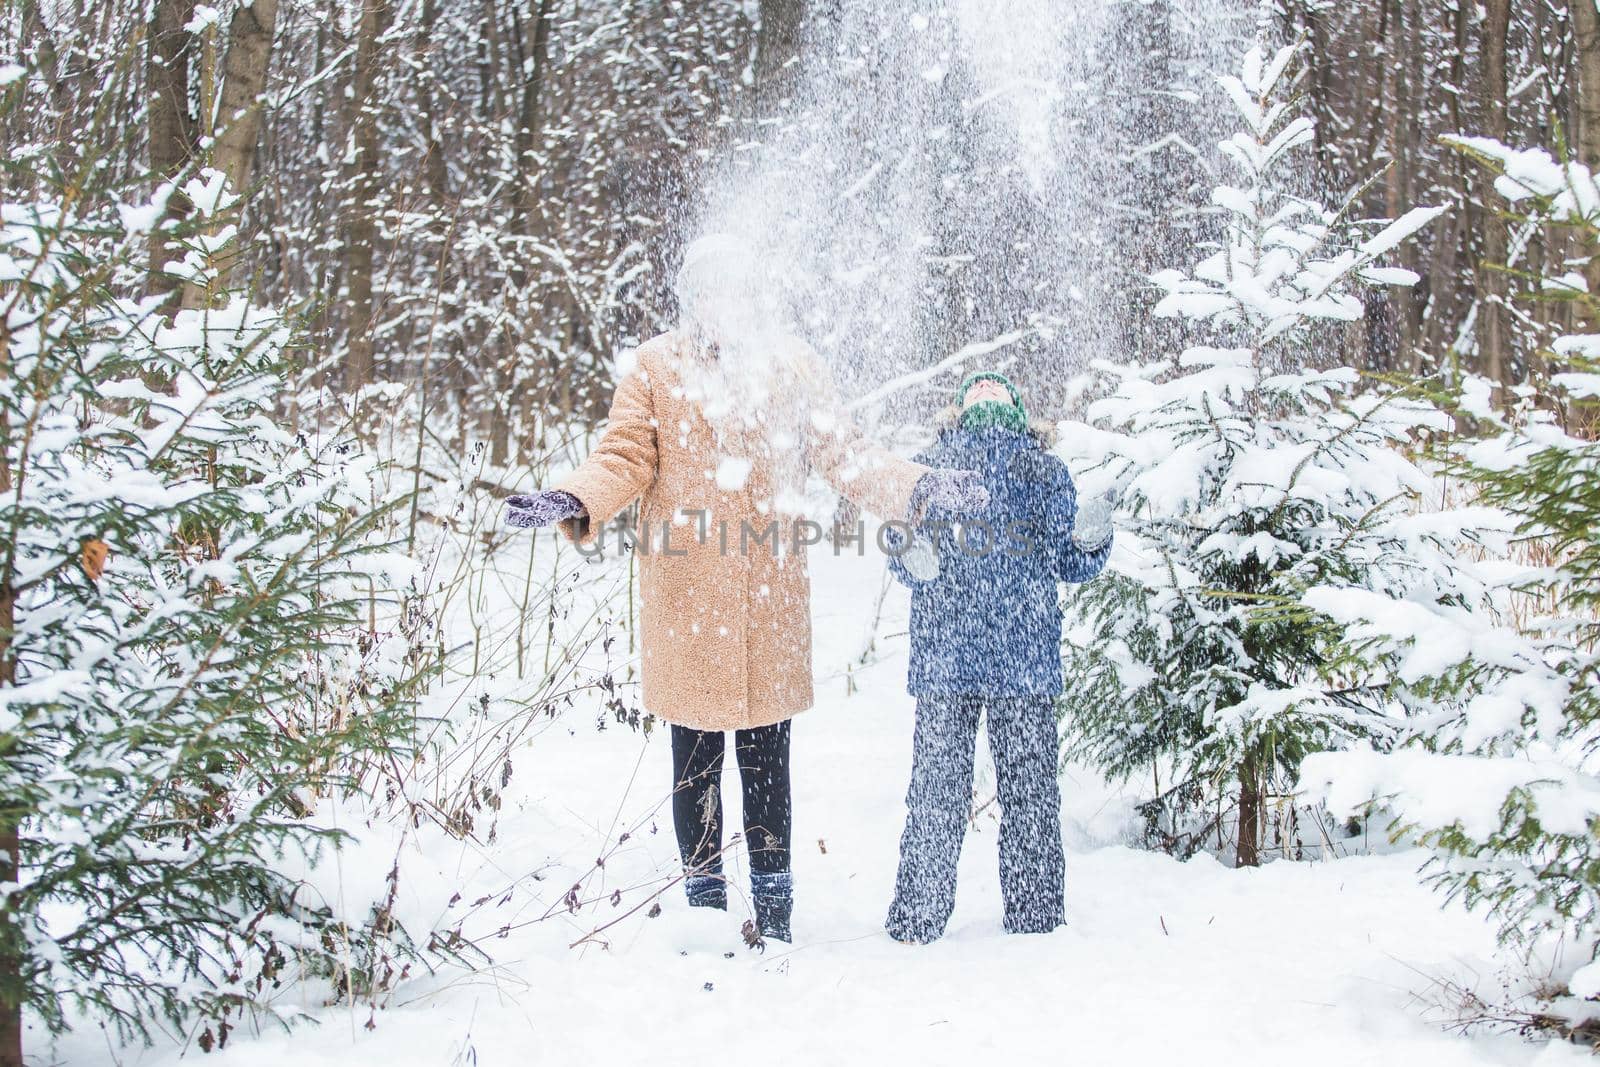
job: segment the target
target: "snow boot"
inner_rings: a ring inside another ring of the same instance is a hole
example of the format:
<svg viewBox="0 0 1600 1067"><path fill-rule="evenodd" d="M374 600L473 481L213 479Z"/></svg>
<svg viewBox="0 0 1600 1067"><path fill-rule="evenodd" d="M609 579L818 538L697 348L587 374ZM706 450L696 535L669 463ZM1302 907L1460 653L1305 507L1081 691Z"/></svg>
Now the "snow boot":
<svg viewBox="0 0 1600 1067"><path fill-rule="evenodd" d="M685 878L685 887L690 907L707 907L722 910L727 910L727 892L726 883L720 871L691 874Z"/></svg>
<svg viewBox="0 0 1600 1067"><path fill-rule="evenodd" d="M942 933L942 927L936 930L931 924L909 921L904 918L892 915L885 925L885 930L896 942L906 945L926 945L938 940Z"/></svg>
<svg viewBox="0 0 1600 1067"><path fill-rule="evenodd" d="M763 938L792 944L791 924L792 900L787 898L768 898L756 897L754 903L757 925Z"/></svg>
<svg viewBox="0 0 1600 1067"><path fill-rule="evenodd" d="M792 874L788 872L765 872L753 871L751 875L752 893L756 924L763 938L792 943L791 925L792 905Z"/></svg>

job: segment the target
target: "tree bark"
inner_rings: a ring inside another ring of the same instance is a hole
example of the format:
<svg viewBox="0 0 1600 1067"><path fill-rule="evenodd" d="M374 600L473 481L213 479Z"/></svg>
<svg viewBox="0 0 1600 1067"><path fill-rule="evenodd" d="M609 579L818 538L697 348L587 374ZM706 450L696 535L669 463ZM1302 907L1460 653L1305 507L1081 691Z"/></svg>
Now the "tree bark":
<svg viewBox="0 0 1600 1067"><path fill-rule="evenodd" d="M1298 31L1304 34L1307 41L1311 89L1309 102L1314 120L1314 147L1323 180L1332 184L1337 168L1332 149L1334 128L1333 92L1331 86L1331 58L1328 54L1327 32L1324 25L1325 15L1319 6L1311 3L1298 3L1290 8L1298 20Z"/></svg>
<svg viewBox="0 0 1600 1067"><path fill-rule="evenodd" d="M543 147L543 92L548 52L551 0L539 0L533 5L531 35L519 25L516 37L520 69L528 71L518 102L518 126L513 141L518 170L513 201L515 233L522 236L532 236L540 232L539 215L542 164L539 155ZM513 283L520 290L526 283L528 254L513 256L512 273Z"/></svg>
<svg viewBox="0 0 1600 1067"><path fill-rule="evenodd" d="M1578 123L1575 148L1578 159L1594 172L1600 172L1600 15L1595 0L1577 0L1571 5L1578 71L1577 102ZM1591 247L1584 250L1588 257L1584 273L1591 293L1600 293L1600 249Z"/></svg>
<svg viewBox="0 0 1600 1067"><path fill-rule="evenodd" d="M352 154L344 201L346 345L344 387L353 394L374 380L373 246L376 239L375 200L378 189L378 153L375 108L379 38L388 22L388 0L364 0L358 30L349 124Z"/></svg>
<svg viewBox="0 0 1600 1067"><path fill-rule="evenodd" d="M24 961L10 946L21 946L21 938L9 905L0 914L0 1067L23 1067L22 1010L21 979ZM15 683L15 656L13 646L15 627L15 593L13 581L13 553L7 551L5 560L0 560L0 688ZM0 812L0 882L16 882L20 865L19 815L16 810L20 805L17 800L0 798L5 810ZM12 490L9 428L4 413L0 413L0 497ZM4 334L0 334L0 377L9 372L9 346Z"/></svg>
<svg viewBox="0 0 1600 1067"><path fill-rule="evenodd" d="M1239 796L1235 867L1253 867L1259 865L1260 857L1259 829L1261 812L1261 787L1256 757L1254 753L1246 756L1239 768L1240 792Z"/></svg>
<svg viewBox="0 0 1600 1067"><path fill-rule="evenodd" d="M217 110L220 123L212 153L213 166L226 175L230 189L242 195L251 179L262 114L262 98L269 69L278 11L278 0L255 0L237 9L230 22Z"/></svg>
<svg viewBox="0 0 1600 1067"><path fill-rule="evenodd" d="M1424 6L1416 0L1404 0L1404 55L1400 64L1404 105L1408 110L1422 105L1425 100L1424 81L1418 72L1424 53ZM1398 369L1407 370L1418 365L1422 317L1429 298L1427 291L1418 292L1414 288L1393 295L1398 319L1396 337ZM1417 198L1418 158L1423 152L1413 125L1400 139L1396 162L1400 214L1414 206ZM1406 241L1397 252L1401 265L1424 276L1428 267L1425 245Z"/></svg>
<svg viewBox="0 0 1600 1067"><path fill-rule="evenodd" d="M151 175L166 182L176 180L191 163L196 149L195 122L189 106L189 70L195 43L194 35L184 28L193 17L195 0L155 0L148 29L146 76L148 91L148 159ZM150 271L145 288L148 294L168 294L182 288L176 280L161 272L164 264L175 257L162 226L152 228L149 240ZM181 193L174 191L167 201L163 221L186 218L190 206Z"/></svg>
<svg viewBox="0 0 1600 1067"><path fill-rule="evenodd" d="M759 112L768 114L780 106L795 85L803 31L807 5L806 0L761 0L755 69L755 97Z"/></svg>
<svg viewBox="0 0 1600 1067"><path fill-rule="evenodd" d="M1507 256L1507 237L1504 224L1492 211L1495 195L1490 177L1485 176L1480 183L1481 212L1484 256L1479 272L1481 310L1478 337L1480 365L1484 375L1499 386L1508 385L1508 359L1509 327L1506 276L1494 268L1504 266ZM1511 0L1484 0L1481 42L1482 57L1479 88L1485 135L1500 141L1506 140L1508 122L1507 99L1507 40L1509 33Z"/></svg>
<svg viewBox="0 0 1600 1067"><path fill-rule="evenodd" d="M211 166L226 176L229 193L242 196L249 185L260 130L262 105L277 20L278 0L254 0L237 8L230 21L219 84L208 84L202 94L202 125L210 115L204 102L215 92L217 125L209 155ZM184 286L182 300L185 308L202 307L208 298L206 291L192 284ZM237 247L218 261L219 283L225 283L238 261L241 252ZM214 77L210 63L203 65L203 76L209 80Z"/></svg>
<svg viewBox="0 0 1600 1067"><path fill-rule="evenodd" d="M71 14L53 9L51 13L60 17L56 26L48 25L41 9L45 0L21 0L20 4L9 5L17 8L23 56L31 50L34 67L46 81L48 105L45 122L35 125L30 122L32 142L48 141L53 144L52 154L59 170L65 174L73 168L76 139L69 136L73 129L73 122L81 113L78 81L67 73L72 67L72 59L62 60L58 40L69 35L57 27L75 18L85 18L81 11ZM28 106L16 108L7 117L7 126L14 126L30 116L36 104L30 102ZM68 42L69 55L73 46ZM12 149L6 145L8 155Z"/></svg>
<svg viewBox="0 0 1600 1067"><path fill-rule="evenodd" d="M1600 169L1600 14L1594 0L1577 0L1571 6L1578 72L1577 112L1579 120L1576 141L1577 155L1582 162L1593 170Z"/></svg>
<svg viewBox="0 0 1600 1067"><path fill-rule="evenodd" d="M531 26L517 25L514 37L519 71L527 71L518 100L518 123L513 142L518 167L513 198L513 233L532 240L547 235L542 215L544 99L551 21L552 0L538 0L531 4ZM500 362L492 408L490 463L500 467L511 461L513 397L519 392L530 398L537 385L519 375L518 348L525 316L518 316L518 324L501 330ZM527 267L537 255L525 246L516 250L509 273L513 302L534 304L527 289L534 281ZM564 373L559 359L553 355L541 361L544 374L552 380ZM531 426L519 427L525 439L531 435Z"/></svg>
<svg viewBox="0 0 1600 1067"><path fill-rule="evenodd" d="M449 180L440 131L439 97L440 69L433 56L438 43L434 38L439 10L439 0L424 0L422 7L422 35L419 43L422 53L419 59L429 72L429 82L424 98L428 143L425 171L432 206L440 215L435 232L442 235L447 228L444 213L449 200Z"/></svg>

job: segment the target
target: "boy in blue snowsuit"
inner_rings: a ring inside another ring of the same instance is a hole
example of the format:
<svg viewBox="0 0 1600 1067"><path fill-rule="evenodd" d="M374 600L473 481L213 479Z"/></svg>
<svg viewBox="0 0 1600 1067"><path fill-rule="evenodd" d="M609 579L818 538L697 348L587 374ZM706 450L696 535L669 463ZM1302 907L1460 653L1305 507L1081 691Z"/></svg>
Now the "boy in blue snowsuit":
<svg viewBox="0 0 1600 1067"><path fill-rule="evenodd" d="M1064 464L1030 431L1019 390L999 372L969 376L957 393L958 419L917 461L931 467L978 470L990 494L990 506L983 514L960 515L929 509L901 554L890 556L892 573L912 590L909 690L917 699L913 763L895 894L885 928L902 942L925 943L941 936L954 905L958 859L969 814L978 720L986 712L1001 812L999 848L1006 931L1044 933L1064 923L1064 859L1060 832L1055 699L1062 689L1059 581L1083 582L1101 572L1111 548L1111 501L1096 501L1079 511L1073 482Z"/></svg>

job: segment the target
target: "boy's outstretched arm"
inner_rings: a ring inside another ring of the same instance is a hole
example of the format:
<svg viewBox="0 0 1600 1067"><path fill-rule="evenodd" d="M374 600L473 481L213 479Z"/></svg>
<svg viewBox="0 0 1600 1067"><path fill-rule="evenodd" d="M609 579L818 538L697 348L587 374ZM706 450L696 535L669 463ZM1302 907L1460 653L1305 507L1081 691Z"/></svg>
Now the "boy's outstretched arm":
<svg viewBox="0 0 1600 1067"><path fill-rule="evenodd" d="M1103 544L1093 549L1082 548L1070 536L1062 541L1058 553L1058 580L1071 583L1080 583L1092 579L1104 569L1112 547L1112 538L1108 536Z"/></svg>
<svg viewBox="0 0 1600 1067"><path fill-rule="evenodd" d="M1085 582L1097 576L1104 568L1111 550L1113 539L1112 513L1115 501L1108 497L1091 500L1080 512L1075 487L1063 463L1060 473L1061 482L1055 492L1052 508L1056 537L1056 571L1058 580L1071 583Z"/></svg>

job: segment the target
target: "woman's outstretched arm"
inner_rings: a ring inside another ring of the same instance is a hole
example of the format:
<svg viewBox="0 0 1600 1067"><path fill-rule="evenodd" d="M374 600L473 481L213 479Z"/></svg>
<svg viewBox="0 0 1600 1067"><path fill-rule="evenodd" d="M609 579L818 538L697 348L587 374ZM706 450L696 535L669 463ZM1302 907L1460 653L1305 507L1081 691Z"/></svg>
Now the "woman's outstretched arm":
<svg viewBox="0 0 1600 1067"><path fill-rule="evenodd" d="M581 504L582 512L559 521L562 531L570 538L584 544L650 486L655 479L658 459L656 430L648 372L637 367L622 379L615 391L607 422L598 445L586 460L559 483L555 490L569 494Z"/></svg>
<svg viewBox="0 0 1600 1067"><path fill-rule="evenodd" d="M840 403L830 375L815 354L798 342L792 357L809 395L810 408L806 422L806 450L811 464L829 485L863 510L882 518L916 522L924 506L933 505L960 511L981 511L989 501L978 474L969 471L937 470L903 458L871 442Z"/></svg>

